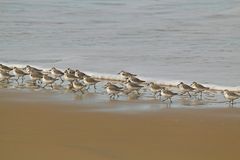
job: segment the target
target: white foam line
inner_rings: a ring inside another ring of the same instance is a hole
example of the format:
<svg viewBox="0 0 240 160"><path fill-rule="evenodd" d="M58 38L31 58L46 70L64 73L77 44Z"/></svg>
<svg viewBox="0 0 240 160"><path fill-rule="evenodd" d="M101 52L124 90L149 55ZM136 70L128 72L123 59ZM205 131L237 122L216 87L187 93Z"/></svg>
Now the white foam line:
<svg viewBox="0 0 240 160"><path fill-rule="evenodd" d="M85 73L95 78L100 79L106 80L119 81L123 81L119 75L114 75L105 73L101 73L91 72L86 71Z"/></svg>
<svg viewBox="0 0 240 160"><path fill-rule="evenodd" d="M238 91L239 93L240 89L240 86L234 86L236 87L230 86L223 86L212 84L208 84L204 85L214 90L221 90L219 91L227 89L233 91Z"/></svg>

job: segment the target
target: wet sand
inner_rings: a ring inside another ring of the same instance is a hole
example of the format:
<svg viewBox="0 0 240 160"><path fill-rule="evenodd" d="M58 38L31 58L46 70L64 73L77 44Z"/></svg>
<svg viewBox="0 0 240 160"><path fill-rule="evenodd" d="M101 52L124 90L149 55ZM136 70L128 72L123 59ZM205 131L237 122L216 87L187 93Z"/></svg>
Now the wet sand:
<svg viewBox="0 0 240 160"><path fill-rule="evenodd" d="M30 93L21 94L18 92L0 92L0 159L5 160L12 160L16 159L21 160L51 160L55 159L62 160L70 159L101 160L137 160L156 159L173 160L177 159L182 160L213 160L240 159L239 149L240 143L240 109L235 108L209 109L175 109L167 108L157 112L138 113L134 114L116 113L88 112L87 106L76 104L61 104L54 101L29 101L25 100L32 97Z"/></svg>

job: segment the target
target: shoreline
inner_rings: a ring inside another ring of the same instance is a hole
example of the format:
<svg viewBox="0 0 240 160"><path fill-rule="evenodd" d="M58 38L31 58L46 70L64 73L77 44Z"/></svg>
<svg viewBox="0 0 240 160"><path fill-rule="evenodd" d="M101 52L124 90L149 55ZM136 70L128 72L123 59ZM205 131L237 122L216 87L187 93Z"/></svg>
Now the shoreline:
<svg viewBox="0 0 240 160"><path fill-rule="evenodd" d="M30 103L41 103L61 105L67 105L80 106L79 109L81 109L81 106L90 106L87 108L85 108L85 112L102 112L117 113L130 114L162 112L162 110L167 109L187 109L200 110L232 108L239 108L240 103L237 99L233 106L223 99L223 96L219 94L214 95L212 94L206 95L203 100L196 97L190 98L187 96L173 97L173 103L169 103L168 101L164 102L159 99L155 98L149 94L145 94L138 98L133 95L126 96L122 95L117 99L113 100L109 99L108 95L101 90L97 92L91 91L84 94L79 93L75 93L72 91L67 89L63 89L57 90L37 88L36 89L22 88L1 88L0 93L0 101L8 103L22 103L26 104Z"/></svg>
<svg viewBox="0 0 240 160"><path fill-rule="evenodd" d="M91 76L95 79L103 81L120 82L124 82L117 74L115 75L107 73L104 73L100 74L95 72L87 71L83 71L87 74ZM183 80L159 80L155 78L145 77L140 76L140 79L142 79L146 80L145 84L151 82L157 83L158 84L163 87L167 87L175 89L177 88L177 84L178 84ZM240 86L231 86L219 85L213 84L203 83L204 86L209 87L209 90L206 91L211 92L219 92L225 90L223 89L228 89L234 91L238 93L240 93ZM19 68L23 68L26 66L22 64L12 64L6 63L7 65L21 67ZM49 68L43 68L39 67L45 72L49 72ZM34 65L34 67L38 67L40 66ZM64 70L62 67L61 70ZM192 80L192 82L194 81L196 80ZM191 83L190 80L189 83Z"/></svg>

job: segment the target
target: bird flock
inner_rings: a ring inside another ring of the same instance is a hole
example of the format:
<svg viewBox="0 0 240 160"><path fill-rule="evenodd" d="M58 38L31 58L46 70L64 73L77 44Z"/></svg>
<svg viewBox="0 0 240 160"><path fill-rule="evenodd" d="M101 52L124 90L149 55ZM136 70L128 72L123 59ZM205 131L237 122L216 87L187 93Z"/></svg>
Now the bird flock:
<svg viewBox="0 0 240 160"><path fill-rule="evenodd" d="M42 87L43 88L49 87L53 90L53 84L58 83L61 85L66 84L67 88L75 92L79 92L82 94L89 91L91 87L96 91L98 83L102 81L101 79L95 78L84 73L79 70L74 70L69 68L63 71L54 67L48 70L39 69L29 65L23 68L19 68L15 66L9 66L0 64L0 82L8 84L16 81L18 85L24 83L28 76L33 85ZM177 85L178 91L180 92L176 93L168 89L166 86L154 83L155 82L147 82L138 78L136 74L131 73L124 71L122 71L117 74L120 76L121 81L117 82L120 84L113 83L112 81L105 82L107 83L103 85L110 99L117 99L121 95L127 94L125 95L133 94L139 96L141 96L143 92L143 88L147 88L150 92L151 91L154 97L161 100L164 101L169 101L169 103L172 103L172 97L179 95L186 95L191 98L192 96L197 97L201 99L203 98L203 93L210 91L210 88L196 82L193 82L190 86L182 82ZM236 92L225 89L222 92L224 96L232 106L236 99L240 98L240 95ZM162 100L161 97L165 98Z"/></svg>

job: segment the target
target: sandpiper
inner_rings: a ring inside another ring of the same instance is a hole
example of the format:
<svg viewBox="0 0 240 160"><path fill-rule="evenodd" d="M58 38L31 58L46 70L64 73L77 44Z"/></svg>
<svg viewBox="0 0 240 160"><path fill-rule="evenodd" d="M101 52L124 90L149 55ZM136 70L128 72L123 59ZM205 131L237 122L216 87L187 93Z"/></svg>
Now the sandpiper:
<svg viewBox="0 0 240 160"><path fill-rule="evenodd" d="M156 98L156 96L159 92L160 95L158 96L161 96L161 90L165 88L163 87L162 87L159 85L152 82L151 82L147 85L150 87L151 93L152 91L154 95Z"/></svg>
<svg viewBox="0 0 240 160"><path fill-rule="evenodd" d="M138 75L134 74L124 71L122 71L118 73L123 79L127 79L131 77L137 76Z"/></svg>
<svg viewBox="0 0 240 160"><path fill-rule="evenodd" d="M77 90L75 91L79 91L83 94L84 93L83 89L84 90L86 86L80 82L76 80L74 80L72 84L73 88Z"/></svg>
<svg viewBox="0 0 240 160"><path fill-rule="evenodd" d="M86 85L88 85L87 91L89 89L91 85L93 85L95 90L96 88L96 83L101 82L97 80L96 80L93 78L88 76L84 76L83 81Z"/></svg>
<svg viewBox="0 0 240 160"><path fill-rule="evenodd" d="M188 93L189 97L191 97L191 96L190 92L194 90L194 88L192 88L192 87L188 85L183 83L183 82L180 83L176 86L182 91L181 95L186 94L184 93Z"/></svg>
<svg viewBox="0 0 240 160"><path fill-rule="evenodd" d="M9 82L9 80L13 77L15 76L8 73L9 72L5 72L1 70L0 69L0 73L1 81L5 81L6 80L8 84Z"/></svg>
<svg viewBox="0 0 240 160"><path fill-rule="evenodd" d="M240 95L239 95L232 91L230 91L226 89L223 91L224 96L228 101L229 99L229 104L230 102L233 106L233 101L239 98L240 98Z"/></svg>
<svg viewBox="0 0 240 160"><path fill-rule="evenodd" d="M134 91L134 90L138 92L139 94L139 90L144 87L144 86L134 83L129 80L128 80L126 84L127 89L130 91Z"/></svg>
<svg viewBox="0 0 240 160"><path fill-rule="evenodd" d="M51 77L47 75L43 75L43 78L42 79L45 84L46 85L42 87L44 88L49 85L50 85L52 89L53 87L53 83L58 80L58 79Z"/></svg>
<svg viewBox="0 0 240 160"><path fill-rule="evenodd" d="M18 81L21 76L22 82L22 84L24 80L24 76L28 75L28 74L19 68L15 67L13 67L13 72L16 77L17 77L16 81L18 82Z"/></svg>
<svg viewBox="0 0 240 160"><path fill-rule="evenodd" d="M162 89L161 92L161 96L165 97L166 99L162 101L166 101L168 98L171 104L172 102L171 98L176 95L178 94L166 89Z"/></svg>
<svg viewBox="0 0 240 160"><path fill-rule="evenodd" d="M29 65L28 65L23 69L27 71L27 73L31 74L29 73L31 72L35 72L33 71L38 72L42 72L43 70L42 69L38 69Z"/></svg>
<svg viewBox="0 0 240 160"><path fill-rule="evenodd" d="M43 74L41 72L35 71L30 71L30 75L29 75L31 79L34 83L35 85L37 80L39 83L42 83L41 79L43 78Z"/></svg>
<svg viewBox="0 0 240 160"><path fill-rule="evenodd" d="M56 78L60 78L63 83L62 75L63 77L64 73L60 70L59 70L54 67L53 66L50 70L51 74Z"/></svg>
<svg viewBox="0 0 240 160"><path fill-rule="evenodd" d="M69 73L66 69L64 72L64 79L72 83L76 78L77 80L77 77L73 74Z"/></svg>
<svg viewBox="0 0 240 160"><path fill-rule="evenodd" d="M0 65L0 70L4 72L8 72L7 73L11 71L13 69L5 65L1 64Z"/></svg>
<svg viewBox="0 0 240 160"><path fill-rule="evenodd" d="M115 98L120 96L118 94L121 92L123 92L123 88L122 87L118 87L118 86L113 84L109 82L103 87L105 87L107 92L110 97L110 99L115 99Z"/></svg>
<svg viewBox="0 0 240 160"><path fill-rule="evenodd" d="M132 76L131 75L128 79L132 82L135 83L140 84L146 82L143 80L141 80L136 77Z"/></svg>
<svg viewBox="0 0 240 160"><path fill-rule="evenodd" d="M202 98L202 92L207 91L205 90L209 90L209 87L206 87L196 82L193 82L191 85L191 87L195 89L196 91L196 93L200 93L200 97Z"/></svg>
<svg viewBox="0 0 240 160"><path fill-rule="evenodd" d="M81 80L85 77L83 76L88 76L86 74L78 70L75 71L75 76L80 80Z"/></svg>
<svg viewBox="0 0 240 160"><path fill-rule="evenodd" d="M67 71L69 74L73 74L74 76L75 72L75 71L69 68L68 67Z"/></svg>

